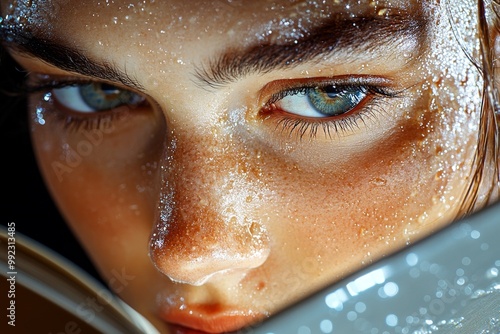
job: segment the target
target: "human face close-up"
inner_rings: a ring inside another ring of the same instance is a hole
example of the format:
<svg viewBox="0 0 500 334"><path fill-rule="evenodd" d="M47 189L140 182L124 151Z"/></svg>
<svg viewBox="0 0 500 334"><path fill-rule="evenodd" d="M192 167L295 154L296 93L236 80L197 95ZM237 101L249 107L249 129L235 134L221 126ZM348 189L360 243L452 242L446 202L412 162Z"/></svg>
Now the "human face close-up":
<svg viewBox="0 0 500 334"><path fill-rule="evenodd" d="M75 1L62 0L43 2L1 1L6 48L29 74L28 85L37 91L30 96L30 115L35 153L46 182L62 214L110 288L163 333L183 332L180 327L215 333L237 330L263 319L319 289L444 227L460 214L460 205L469 183L477 141L482 88L481 73L472 61L479 57L475 1L461 1L448 7L444 1L344 0L318 1Z"/></svg>

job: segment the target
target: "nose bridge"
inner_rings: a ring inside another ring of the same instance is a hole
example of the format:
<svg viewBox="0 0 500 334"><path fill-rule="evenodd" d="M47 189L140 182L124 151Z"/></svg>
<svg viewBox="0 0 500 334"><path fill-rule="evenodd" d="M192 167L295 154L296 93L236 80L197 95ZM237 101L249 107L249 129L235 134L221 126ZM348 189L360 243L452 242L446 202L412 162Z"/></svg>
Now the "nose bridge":
<svg viewBox="0 0 500 334"><path fill-rule="evenodd" d="M269 253L269 241L265 228L257 218L259 192L257 184L259 179L247 171L249 163L233 144L205 136L192 137L169 138L174 143L165 154L161 170L162 174L162 183L156 225L151 236L150 255L157 268L163 273L175 281L196 285L202 284L215 274L227 271L243 271L260 266L266 259Z"/></svg>

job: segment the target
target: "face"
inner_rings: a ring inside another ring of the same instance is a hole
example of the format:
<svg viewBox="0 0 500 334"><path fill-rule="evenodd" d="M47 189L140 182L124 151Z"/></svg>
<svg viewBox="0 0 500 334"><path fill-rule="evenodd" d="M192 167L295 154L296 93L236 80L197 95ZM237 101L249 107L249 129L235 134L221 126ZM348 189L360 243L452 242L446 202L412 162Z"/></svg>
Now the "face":
<svg viewBox="0 0 500 334"><path fill-rule="evenodd" d="M61 1L20 3L3 2L5 42L12 55L30 74L29 85L37 88L30 100L33 142L42 172L58 206L111 289L165 333L179 330L174 324L210 333L235 330L264 318L312 292L445 226L457 215L471 169L478 128L482 77L463 50L478 58L474 1L464 1L448 9L439 1L299 1L92 1ZM452 27L450 17L460 17L460 24Z"/></svg>

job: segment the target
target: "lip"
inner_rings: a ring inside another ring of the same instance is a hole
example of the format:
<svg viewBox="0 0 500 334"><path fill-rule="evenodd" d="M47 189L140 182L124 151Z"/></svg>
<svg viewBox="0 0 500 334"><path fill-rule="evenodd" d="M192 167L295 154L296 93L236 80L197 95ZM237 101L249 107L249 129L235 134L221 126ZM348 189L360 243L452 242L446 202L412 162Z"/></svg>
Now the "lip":
<svg viewBox="0 0 500 334"><path fill-rule="evenodd" d="M195 334L218 333L223 333L236 331L250 325L263 318L263 314L257 314L253 312L246 312L227 308L223 311L221 306L217 305L191 305L181 309L172 309L166 308L161 311L161 318L168 323L174 334Z"/></svg>
<svg viewBox="0 0 500 334"><path fill-rule="evenodd" d="M168 329L169 329L169 333L174 334L208 334L208 333L192 329L181 326L169 324Z"/></svg>

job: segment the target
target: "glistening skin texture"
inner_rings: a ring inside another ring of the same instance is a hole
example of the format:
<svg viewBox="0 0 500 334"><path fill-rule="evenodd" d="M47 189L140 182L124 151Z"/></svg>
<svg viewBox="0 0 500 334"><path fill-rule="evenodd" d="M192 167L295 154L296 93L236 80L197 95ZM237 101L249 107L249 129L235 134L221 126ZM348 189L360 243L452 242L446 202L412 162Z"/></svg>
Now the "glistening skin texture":
<svg viewBox="0 0 500 334"><path fill-rule="evenodd" d="M110 111L79 113L51 89L31 96L30 110L36 154L45 179L62 213L105 279L123 299L152 322L163 334L174 330L166 321L208 332L233 331L271 314L309 293L443 227L455 217L471 166L477 132L481 77L461 47L477 57L474 1L455 2L449 13L441 1L222 1L86 1L33 2L32 7L8 8L10 1L2 1L2 13L10 13L12 20L3 19L12 36L25 31L37 43L62 44L86 56L86 60L117 69L110 76L78 64L70 73L62 52L52 54L62 59L52 66L31 54L48 48L26 47L26 39L6 38L11 54L31 75L31 82L92 80L131 90L145 97L145 102L121 105ZM296 100L278 93L299 87L314 87L323 83L347 88L361 96L345 114L319 118L297 113ZM117 283L116 272L126 273L127 280ZM449 22L461 18L454 34ZM118 80L115 72L126 73L129 80ZM314 33L328 25L333 27L322 35ZM228 70L218 76L212 75L229 63ZM321 47L314 59L304 55Z"/></svg>

